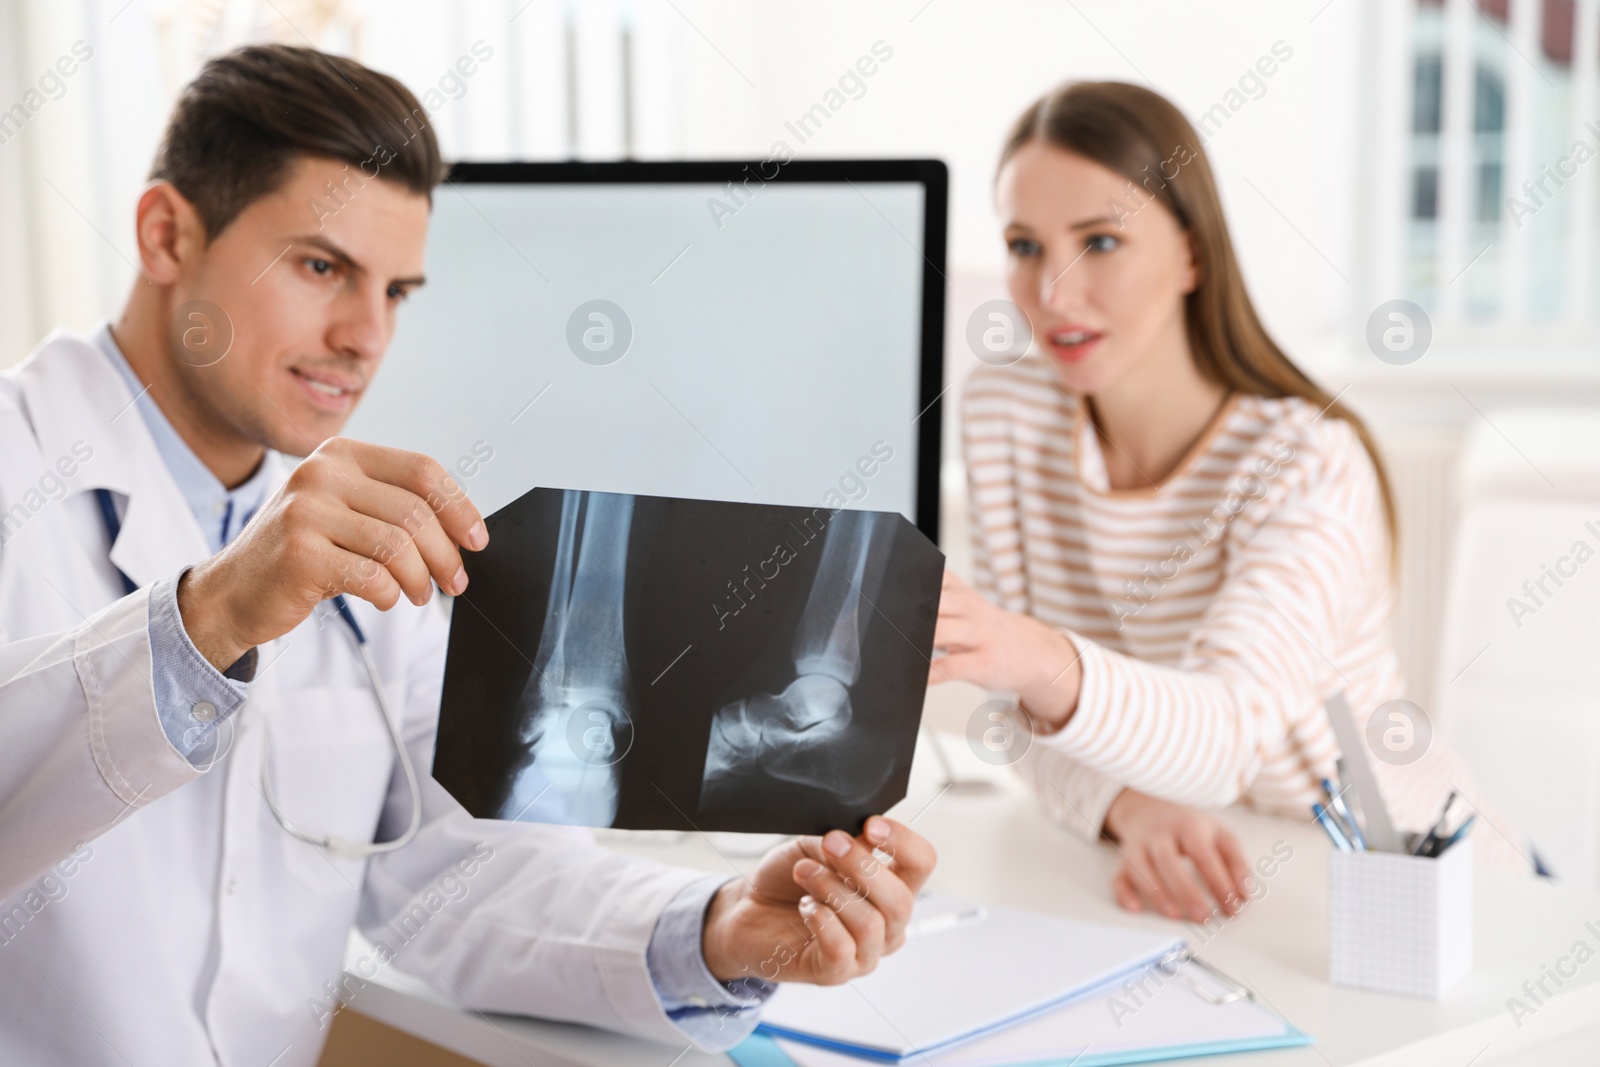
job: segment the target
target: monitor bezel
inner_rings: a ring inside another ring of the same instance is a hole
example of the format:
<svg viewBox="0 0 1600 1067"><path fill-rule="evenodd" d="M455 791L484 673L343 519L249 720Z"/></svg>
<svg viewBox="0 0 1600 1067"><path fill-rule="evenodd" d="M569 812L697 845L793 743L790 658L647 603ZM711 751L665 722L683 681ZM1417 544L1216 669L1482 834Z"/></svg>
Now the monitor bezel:
<svg viewBox="0 0 1600 1067"><path fill-rule="evenodd" d="M831 184L920 183L924 187L919 392L919 413L916 417L917 467L915 482L916 526L937 545L939 536L944 384L944 348L948 198L948 169L942 161L932 159L746 160L713 161L457 162L451 166L443 184L734 184L754 191L764 184L827 183Z"/></svg>

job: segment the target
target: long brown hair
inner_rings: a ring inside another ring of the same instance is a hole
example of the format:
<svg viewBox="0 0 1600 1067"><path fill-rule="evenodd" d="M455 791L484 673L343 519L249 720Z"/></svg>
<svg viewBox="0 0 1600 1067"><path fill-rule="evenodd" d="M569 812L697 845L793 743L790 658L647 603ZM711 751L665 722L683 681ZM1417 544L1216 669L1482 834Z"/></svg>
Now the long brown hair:
<svg viewBox="0 0 1600 1067"><path fill-rule="evenodd" d="M1298 397L1347 422L1359 436L1375 468L1384 505L1393 561L1398 532L1391 484L1374 438L1357 416L1303 373L1271 338L1255 312L1241 276L1209 163L1194 128L1174 105L1152 90L1120 82L1080 82L1067 84L1036 101L1016 121L1001 152L1000 167L1025 145L1040 141L1098 164L1128 180L1128 210L1151 197L1167 209L1189 236L1200 280L1185 300L1185 325L1193 358L1204 377L1228 389L1271 398Z"/></svg>

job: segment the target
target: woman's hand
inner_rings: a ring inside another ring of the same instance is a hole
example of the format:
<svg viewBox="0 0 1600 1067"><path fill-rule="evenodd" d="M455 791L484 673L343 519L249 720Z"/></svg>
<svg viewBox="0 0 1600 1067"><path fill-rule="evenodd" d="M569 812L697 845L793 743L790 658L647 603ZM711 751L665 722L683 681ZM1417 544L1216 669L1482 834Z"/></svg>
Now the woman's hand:
<svg viewBox="0 0 1600 1067"><path fill-rule="evenodd" d="M1067 636L1030 617L995 606L947 568L944 575L934 642L935 651L945 653L930 664L929 685L962 680L983 688L1016 693L1025 709L1052 730L1061 728L1076 707L1079 685L1078 652Z"/></svg>
<svg viewBox="0 0 1600 1067"><path fill-rule="evenodd" d="M1146 904L1172 919L1184 918L1203 923L1213 912L1200 882L1228 916L1238 913L1248 895L1248 880L1252 874L1237 838L1214 816L1186 806L1162 800L1126 788L1115 798L1105 818L1105 830L1118 844L1124 860L1112 883L1117 904L1130 912L1141 912Z"/></svg>

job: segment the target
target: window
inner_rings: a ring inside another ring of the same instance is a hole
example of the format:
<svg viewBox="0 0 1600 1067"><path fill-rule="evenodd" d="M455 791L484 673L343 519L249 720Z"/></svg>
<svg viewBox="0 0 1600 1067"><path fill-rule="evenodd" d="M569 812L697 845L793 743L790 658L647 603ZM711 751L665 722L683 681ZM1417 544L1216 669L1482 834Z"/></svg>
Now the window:
<svg viewBox="0 0 1600 1067"><path fill-rule="evenodd" d="M1600 153L1600 124L1582 121L1600 113L1595 67L1600 56L1600 0L1415 0L1412 10L1409 144L1406 148L1405 235L1401 276L1406 293L1446 324L1553 327L1592 339L1600 324L1594 250L1600 245L1600 187L1589 165Z"/></svg>

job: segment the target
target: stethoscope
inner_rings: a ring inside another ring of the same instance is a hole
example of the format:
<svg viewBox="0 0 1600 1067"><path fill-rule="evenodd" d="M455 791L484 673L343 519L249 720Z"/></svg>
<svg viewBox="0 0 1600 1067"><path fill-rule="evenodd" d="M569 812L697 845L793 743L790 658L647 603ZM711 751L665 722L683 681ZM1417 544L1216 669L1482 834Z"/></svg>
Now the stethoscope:
<svg viewBox="0 0 1600 1067"><path fill-rule="evenodd" d="M416 836L421 824L421 797L415 769L402 738L397 718L392 714L380 676L365 635L341 593L330 599L334 609L347 626L366 671L411 798L411 816L408 828L398 837L388 842L355 842L333 835L319 835L300 829L284 815L276 800L269 763L270 743L263 743L261 767L261 793L272 815L284 830L295 838L350 859L361 859L402 848ZM110 545L114 545L120 533L121 523L110 492L102 487L94 491ZM138 585L113 564L127 595L137 591ZM264 721L264 728L270 736L270 725Z"/></svg>

